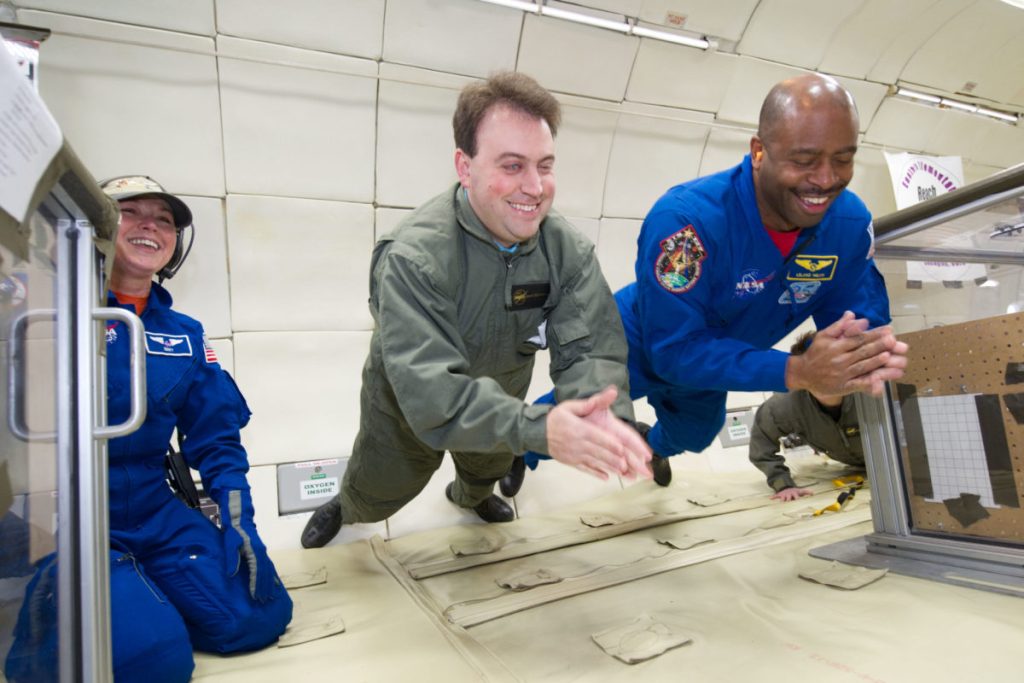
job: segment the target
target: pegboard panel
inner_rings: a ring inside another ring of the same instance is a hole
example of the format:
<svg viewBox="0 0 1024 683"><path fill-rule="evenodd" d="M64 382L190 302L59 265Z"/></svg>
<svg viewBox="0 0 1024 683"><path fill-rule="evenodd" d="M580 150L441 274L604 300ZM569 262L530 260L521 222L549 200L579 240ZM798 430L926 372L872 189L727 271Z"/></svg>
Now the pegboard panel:
<svg viewBox="0 0 1024 683"><path fill-rule="evenodd" d="M1024 545L1024 312L899 335L910 346L906 375L896 384L901 459L908 490L913 528L982 538Z"/></svg>

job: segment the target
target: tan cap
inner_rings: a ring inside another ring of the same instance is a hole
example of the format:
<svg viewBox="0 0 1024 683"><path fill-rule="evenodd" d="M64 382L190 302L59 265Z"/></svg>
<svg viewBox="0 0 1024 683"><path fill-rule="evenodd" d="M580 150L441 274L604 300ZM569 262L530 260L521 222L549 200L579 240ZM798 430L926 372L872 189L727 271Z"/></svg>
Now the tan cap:
<svg viewBox="0 0 1024 683"><path fill-rule="evenodd" d="M102 191L116 200L123 200L146 196L153 196L158 197L166 201L170 207L174 217L175 226L181 229L193 224L192 213L186 204L179 198L166 192L162 186L150 177L141 175L117 177L104 181L100 185Z"/></svg>

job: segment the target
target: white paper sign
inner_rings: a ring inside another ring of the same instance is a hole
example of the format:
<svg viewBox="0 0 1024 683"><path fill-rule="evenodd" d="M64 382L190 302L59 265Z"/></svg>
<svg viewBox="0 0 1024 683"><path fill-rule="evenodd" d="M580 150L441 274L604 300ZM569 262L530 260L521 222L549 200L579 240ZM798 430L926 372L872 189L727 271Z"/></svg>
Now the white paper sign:
<svg viewBox="0 0 1024 683"><path fill-rule="evenodd" d="M333 496L339 491L339 481L337 477L326 477L328 478L308 480L300 482L300 499L307 500L314 498Z"/></svg>
<svg viewBox="0 0 1024 683"><path fill-rule="evenodd" d="M0 53L0 206L21 223L25 220L30 199L36 185L62 144L62 135L59 127L31 84L20 71L13 58L5 48Z"/></svg>
<svg viewBox="0 0 1024 683"><path fill-rule="evenodd" d="M892 180L897 209L902 209L920 202L962 187L964 183L961 157L956 156L936 157L910 154L884 152Z"/></svg>
<svg viewBox="0 0 1024 683"><path fill-rule="evenodd" d="M987 277L985 264L980 264L957 262L929 262L907 261L907 279L926 282L972 281Z"/></svg>

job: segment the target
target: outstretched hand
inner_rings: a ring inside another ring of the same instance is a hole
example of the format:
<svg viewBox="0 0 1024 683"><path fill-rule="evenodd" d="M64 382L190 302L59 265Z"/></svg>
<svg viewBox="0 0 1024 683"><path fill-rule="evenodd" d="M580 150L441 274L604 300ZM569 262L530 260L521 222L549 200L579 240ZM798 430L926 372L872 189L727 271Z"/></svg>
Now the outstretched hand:
<svg viewBox="0 0 1024 683"><path fill-rule="evenodd" d="M806 488L790 487L779 491L770 497L771 500L778 500L784 502L795 500L801 497L813 495L813 490Z"/></svg>
<svg viewBox="0 0 1024 683"><path fill-rule="evenodd" d="M886 382L902 377L906 362L907 345L895 339L891 326L884 326L868 330L868 320L856 319L853 313L847 311L840 319L815 335L813 342L804 354L790 357L786 370L786 386L791 390L806 389L816 394L829 395L845 395L859 391L880 397Z"/></svg>
<svg viewBox="0 0 1024 683"><path fill-rule="evenodd" d="M651 458L651 451L641 436L630 426L616 417L610 409L617 396L617 388L611 386L586 399L573 399L558 403L549 413L547 419L548 454L554 459L605 480L609 474L640 478L651 478L648 464Z"/></svg>

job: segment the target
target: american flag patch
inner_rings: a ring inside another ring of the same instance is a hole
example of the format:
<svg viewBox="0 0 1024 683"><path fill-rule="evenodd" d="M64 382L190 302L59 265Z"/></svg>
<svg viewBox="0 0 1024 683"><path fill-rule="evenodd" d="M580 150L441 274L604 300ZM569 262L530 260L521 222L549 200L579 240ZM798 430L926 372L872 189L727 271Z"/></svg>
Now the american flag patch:
<svg viewBox="0 0 1024 683"><path fill-rule="evenodd" d="M203 340L205 359L207 363L214 363L218 362L214 349L211 346L205 336L204 336Z"/></svg>

